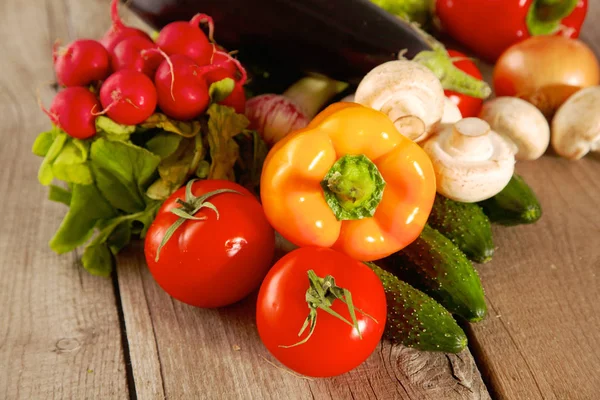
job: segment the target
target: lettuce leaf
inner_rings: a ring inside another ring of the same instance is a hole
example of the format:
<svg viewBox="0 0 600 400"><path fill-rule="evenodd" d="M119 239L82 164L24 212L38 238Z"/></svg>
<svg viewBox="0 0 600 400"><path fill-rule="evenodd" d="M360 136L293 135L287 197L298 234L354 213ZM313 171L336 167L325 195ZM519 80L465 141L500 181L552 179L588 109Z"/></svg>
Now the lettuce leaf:
<svg viewBox="0 0 600 400"><path fill-rule="evenodd" d="M206 154L201 136L199 135L193 138L183 138L180 142L177 150L161 161L158 167L158 171L160 178L149 187L146 193L148 197L157 200L164 200L183 185L191 175L195 173L201 160L203 160Z"/></svg>
<svg viewBox="0 0 600 400"><path fill-rule="evenodd" d="M187 138L193 137L199 134L201 130L201 123L198 121L182 121L174 120L161 113L155 113L149 117L146 121L139 125L141 128L146 129L159 128L167 132L174 133Z"/></svg>
<svg viewBox="0 0 600 400"><path fill-rule="evenodd" d="M136 129L136 125L125 125L119 124L109 118L105 116L98 116L95 123L99 137L105 137L110 140L121 141L129 141L130 135L134 133Z"/></svg>
<svg viewBox="0 0 600 400"><path fill-rule="evenodd" d="M91 144L90 160L97 186L102 194L114 208L129 213L135 213L145 209L146 205L145 190L160 163L160 157L145 149L135 145L123 142L107 140L103 138L99 138Z"/></svg>
<svg viewBox="0 0 600 400"><path fill-rule="evenodd" d="M105 200L98 189L95 185L84 185L74 184L71 196L70 207L59 228L49 243L51 249L59 254L69 252L82 245L92 237L96 225L100 220L114 218L117 214L116 210Z"/></svg>
<svg viewBox="0 0 600 400"><path fill-rule="evenodd" d="M239 183L248 188L257 192L259 189L260 179L264 162L269 150L268 147L257 131L251 130L245 130L235 138L240 147L240 159L239 163L241 167L242 173L237 179Z"/></svg>
<svg viewBox="0 0 600 400"><path fill-rule="evenodd" d="M93 178L87 161L89 152L89 143L76 139L68 138L60 153L56 158L52 164L52 172L55 178L68 182L78 184L93 184Z"/></svg>
<svg viewBox="0 0 600 400"><path fill-rule="evenodd" d="M68 138L67 134L63 132L56 133L56 135L51 145L46 149L47 143L43 144L38 144L37 149L40 153L44 150L47 150L38 172L38 179L41 184L45 186L49 185L55 177L52 170L52 164L54 161L60 154Z"/></svg>
<svg viewBox="0 0 600 400"><path fill-rule="evenodd" d="M207 111L209 117L208 126L208 141L210 152L211 162L208 179L226 179L231 181L235 181L234 166L239 158L239 146L233 138L243 131L249 124L249 120L242 114L237 114L233 108L216 104L212 104Z"/></svg>
<svg viewBox="0 0 600 400"><path fill-rule="evenodd" d="M34 142L32 148L32 152L36 155L41 157L45 157L50 149L58 133L56 129L52 129L52 130L40 133Z"/></svg>

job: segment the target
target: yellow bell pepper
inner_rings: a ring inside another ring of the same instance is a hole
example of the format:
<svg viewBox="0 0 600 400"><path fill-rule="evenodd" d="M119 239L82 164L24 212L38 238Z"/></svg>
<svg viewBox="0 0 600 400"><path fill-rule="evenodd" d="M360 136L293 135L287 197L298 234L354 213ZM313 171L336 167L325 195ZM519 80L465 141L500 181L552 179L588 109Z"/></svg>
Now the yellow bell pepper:
<svg viewBox="0 0 600 400"><path fill-rule="evenodd" d="M261 177L261 198L266 216L274 228L284 237L297 246L331 247L361 261L370 261L382 258L397 252L415 240L423 229L431 210L436 190L435 176L431 162L425 152L416 144L399 133L389 118L383 113L355 103L335 103L318 114L306 128L291 133L273 147L265 160Z"/></svg>

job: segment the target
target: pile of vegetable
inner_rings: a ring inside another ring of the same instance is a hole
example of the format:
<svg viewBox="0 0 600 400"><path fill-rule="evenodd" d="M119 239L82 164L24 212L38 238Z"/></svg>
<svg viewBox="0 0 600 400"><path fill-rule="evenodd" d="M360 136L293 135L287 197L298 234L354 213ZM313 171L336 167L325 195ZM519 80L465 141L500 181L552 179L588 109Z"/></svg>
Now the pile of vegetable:
<svg viewBox="0 0 600 400"><path fill-rule="evenodd" d="M425 351L461 352L468 342L456 319L476 323L488 313L482 285L473 263L490 263L496 250L491 224L509 226L534 223L543 215L533 190L515 171L516 161L541 158L551 142L557 153L575 159L599 147L600 119L592 112L600 102L598 63L583 43L560 36L536 36L514 44L501 54L493 77L497 98L485 101L466 87L448 88L426 55L386 62L371 70L344 102L334 101L349 85L312 74L290 85L284 93L266 93L246 99L247 69L215 42L213 20L205 14L166 25L151 38L146 32L124 25L118 15L117 0L111 6L113 25L101 40L79 40L54 50L55 75L61 88L48 109L42 107L54 126L37 137L32 152L42 157L38 179L49 188L49 198L70 207L49 247L62 254L83 246L82 266L94 275L109 276L116 256L134 237L143 240L147 265L156 282L176 300L198 307L222 307L241 300L258 290L256 317L258 333L266 348L285 366L309 376L335 376L359 366L374 350L382 338ZM480 70L464 54L437 46L430 56L448 54L466 83L481 80ZM563 50L580 59L576 64L561 64L562 72L546 75L528 70L547 63ZM550 10L559 11L548 2L544 24L538 21L544 1L536 1L527 15L527 24L541 32L551 32ZM506 46L508 33L489 49L490 56ZM437 2L442 25L450 27L448 12ZM419 8L420 19L427 17L428 8ZM532 58L525 66L514 60ZM584 110L590 117L575 117Z"/></svg>

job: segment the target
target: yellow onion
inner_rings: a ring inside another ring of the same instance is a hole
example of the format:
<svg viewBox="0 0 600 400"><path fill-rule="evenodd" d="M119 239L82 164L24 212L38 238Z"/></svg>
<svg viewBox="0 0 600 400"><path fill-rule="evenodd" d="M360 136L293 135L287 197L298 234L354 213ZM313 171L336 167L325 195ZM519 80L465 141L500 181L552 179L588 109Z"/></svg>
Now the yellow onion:
<svg viewBox="0 0 600 400"><path fill-rule="evenodd" d="M580 40L566 38L562 36L535 36L516 44L507 49L498 60L493 72L493 83L496 96L508 96L519 97L530 102L540 109L545 116L551 117L558 108L571 95L582 88L598 85L600 81L600 66L592 50Z"/></svg>

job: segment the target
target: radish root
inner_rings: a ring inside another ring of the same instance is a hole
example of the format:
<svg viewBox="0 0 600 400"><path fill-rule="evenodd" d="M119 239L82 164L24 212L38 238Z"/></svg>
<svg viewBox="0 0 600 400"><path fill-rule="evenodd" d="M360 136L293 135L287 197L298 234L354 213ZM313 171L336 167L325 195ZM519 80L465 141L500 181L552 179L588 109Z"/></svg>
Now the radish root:
<svg viewBox="0 0 600 400"><path fill-rule="evenodd" d="M160 54L166 61L169 66L171 75L171 85L170 90L171 96L173 101L175 101L174 92L174 86L175 80L174 71L174 67L170 58L166 53L159 48L152 48L154 49L149 49L141 51L141 53L143 57L145 53L152 52L156 52Z"/></svg>
<svg viewBox="0 0 600 400"><path fill-rule="evenodd" d="M212 17L209 16L205 14L199 13L198 13L190 20L190 24L194 25L198 25L202 23L207 23L209 28L209 33L208 37L210 42L214 44L214 23Z"/></svg>

